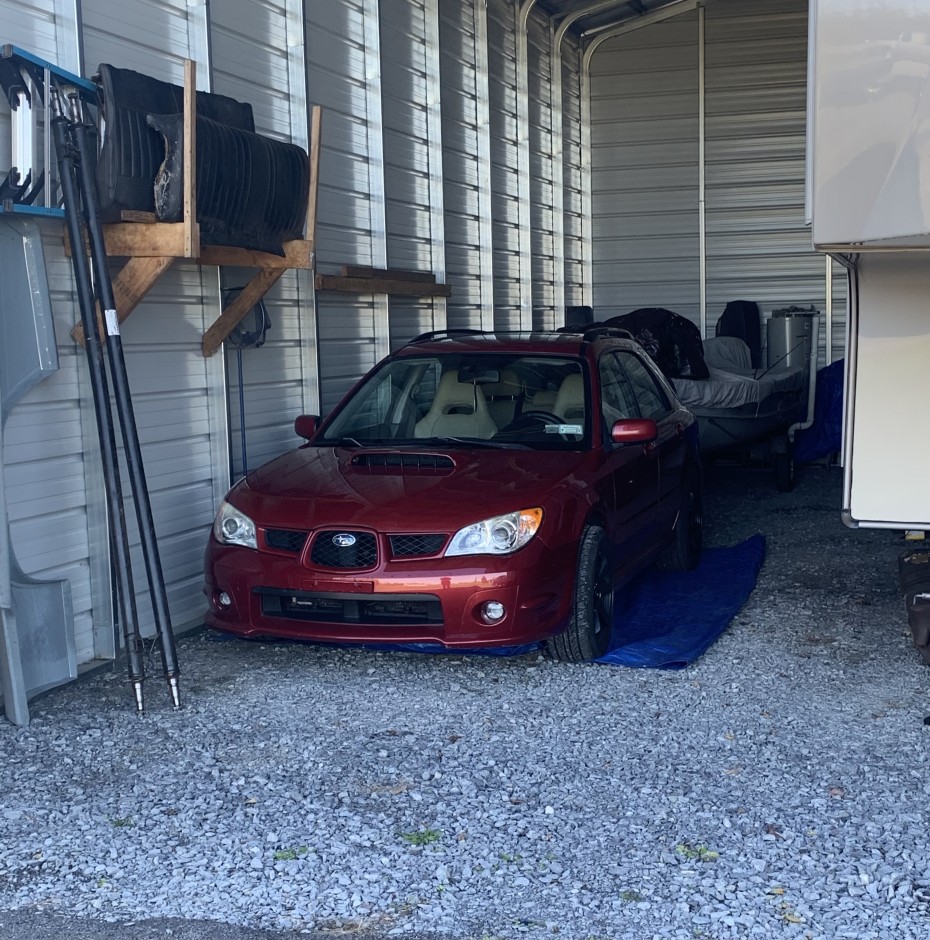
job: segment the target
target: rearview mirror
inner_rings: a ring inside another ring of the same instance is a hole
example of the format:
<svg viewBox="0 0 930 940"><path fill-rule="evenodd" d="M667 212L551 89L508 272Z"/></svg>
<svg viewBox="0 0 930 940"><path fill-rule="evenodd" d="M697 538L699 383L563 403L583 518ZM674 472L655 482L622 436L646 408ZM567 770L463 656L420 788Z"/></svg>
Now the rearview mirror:
<svg viewBox="0 0 930 940"><path fill-rule="evenodd" d="M308 440L314 436L319 426L320 420L319 416L311 415L300 415L295 420L294 428L297 435Z"/></svg>
<svg viewBox="0 0 930 940"><path fill-rule="evenodd" d="M611 441L618 444L649 443L656 440L658 436L658 428L656 422L651 419L624 419L614 422L611 428Z"/></svg>
<svg viewBox="0 0 930 940"><path fill-rule="evenodd" d="M479 385L494 384L499 384L501 381L501 370L492 368L486 368L482 366L468 364L460 367L458 371L458 382L466 384L475 384Z"/></svg>

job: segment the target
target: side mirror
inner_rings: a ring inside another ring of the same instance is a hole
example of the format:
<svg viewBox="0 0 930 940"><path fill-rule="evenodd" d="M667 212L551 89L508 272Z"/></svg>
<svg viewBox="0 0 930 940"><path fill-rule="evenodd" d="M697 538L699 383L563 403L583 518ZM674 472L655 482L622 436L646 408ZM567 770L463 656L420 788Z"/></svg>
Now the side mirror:
<svg viewBox="0 0 930 940"><path fill-rule="evenodd" d="M313 415L300 415L295 420L294 428L297 435L308 440L314 436L320 424L320 420L319 416Z"/></svg>
<svg viewBox="0 0 930 940"><path fill-rule="evenodd" d="M610 435L611 441L617 444L649 443L655 441L658 437L658 428L655 421L651 419L623 419L617 421L612 425Z"/></svg>

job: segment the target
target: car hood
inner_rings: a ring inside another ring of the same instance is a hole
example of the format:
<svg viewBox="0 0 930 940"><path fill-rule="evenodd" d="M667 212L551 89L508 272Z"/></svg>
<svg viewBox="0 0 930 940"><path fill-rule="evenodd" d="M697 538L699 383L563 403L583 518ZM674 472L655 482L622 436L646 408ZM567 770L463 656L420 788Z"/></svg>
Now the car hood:
<svg viewBox="0 0 930 940"><path fill-rule="evenodd" d="M450 530L484 518L542 504L559 487L584 493L586 476L578 473L583 463L592 458L591 452L548 452L502 449L400 450L309 446L290 452L252 472L231 491L229 500L259 525L284 528L359 525L382 529L413 528Z"/></svg>

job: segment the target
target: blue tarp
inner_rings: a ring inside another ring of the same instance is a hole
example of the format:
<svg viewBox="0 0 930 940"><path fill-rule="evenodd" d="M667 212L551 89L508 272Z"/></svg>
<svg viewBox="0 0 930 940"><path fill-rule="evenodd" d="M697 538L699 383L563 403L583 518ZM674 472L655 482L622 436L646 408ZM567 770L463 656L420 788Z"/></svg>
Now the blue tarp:
<svg viewBox="0 0 930 940"><path fill-rule="evenodd" d="M734 547L705 549L699 566L691 572L667 572L651 569L618 594L615 604L615 622L611 648L598 662L635 667L680 669L695 661L723 632L753 591L765 554L765 539L757 534Z"/></svg>
<svg viewBox="0 0 930 940"><path fill-rule="evenodd" d="M839 451L841 447L842 433L844 377L844 360L841 359L817 371L813 422L810 428L798 431L795 437L794 448L794 459L798 462L806 462L813 461Z"/></svg>

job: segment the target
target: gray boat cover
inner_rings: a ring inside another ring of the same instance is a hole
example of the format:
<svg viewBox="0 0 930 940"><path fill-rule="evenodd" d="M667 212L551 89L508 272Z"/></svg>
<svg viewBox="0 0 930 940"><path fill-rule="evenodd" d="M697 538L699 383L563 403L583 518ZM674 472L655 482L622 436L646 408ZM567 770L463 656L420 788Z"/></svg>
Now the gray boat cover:
<svg viewBox="0 0 930 940"><path fill-rule="evenodd" d="M804 385L804 367L799 365L779 367L768 370L751 368L749 346L737 337L720 336L704 339L704 357L710 374L709 378L701 380L674 378L674 386L679 399L685 406L693 409L708 408L734 408L763 401L776 393L800 391Z"/></svg>

